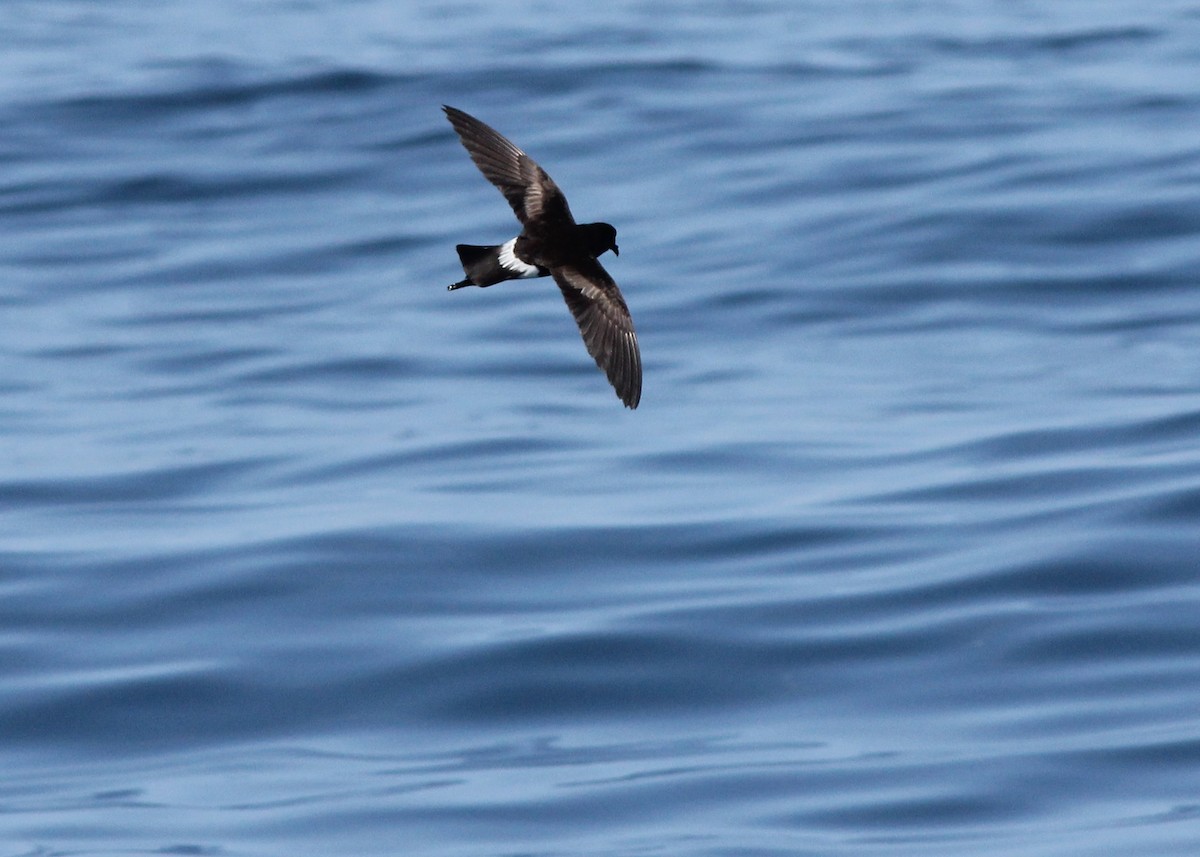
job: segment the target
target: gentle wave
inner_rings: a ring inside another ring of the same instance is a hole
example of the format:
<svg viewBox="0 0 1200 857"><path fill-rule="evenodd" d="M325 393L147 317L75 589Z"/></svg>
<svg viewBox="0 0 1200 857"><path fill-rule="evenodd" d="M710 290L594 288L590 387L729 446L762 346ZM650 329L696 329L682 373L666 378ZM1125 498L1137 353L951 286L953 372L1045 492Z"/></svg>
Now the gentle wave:
<svg viewBox="0 0 1200 857"><path fill-rule="evenodd" d="M1193 854L1196 841L1196 525L1200 499L1195 222L1197 17L1179 3L1126 12L1083 2L1017 12L974 5L865 19L861 6L597 7L570 20L504 5L429 13L372 2L194 10L95 9L51 31L9 20L1 100L0 381L0 737L0 835L14 853L622 854ZM502 197L479 175L439 113L443 102L467 109L511 136L556 178L579 218L617 223L622 256L603 260L630 302L646 364L645 399L633 414L611 396L550 279L446 293L459 274L454 244L508 240L518 227Z"/></svg>

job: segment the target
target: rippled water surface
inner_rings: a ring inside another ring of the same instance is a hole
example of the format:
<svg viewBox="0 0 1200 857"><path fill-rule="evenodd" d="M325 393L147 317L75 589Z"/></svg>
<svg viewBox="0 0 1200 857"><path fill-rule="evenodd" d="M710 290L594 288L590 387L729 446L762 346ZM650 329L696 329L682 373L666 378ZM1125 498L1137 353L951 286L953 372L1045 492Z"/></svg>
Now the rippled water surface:
<svg viewBox="0 0 1200 857"><path fill-rule="evenodd" d="M1200 2L618 2L605 4L337 2L45 2L0 5L0 686L0 855L737 855L1196 855L1200 841ZM455 291L457 242L497 243L516 234L511 211L471 164L439 110L444 102L472 112L510 136L554 175L580 218L617 224L622 256L604 258L632 308L646 368L641 408L624 410L588 357L552 281Z"/></svg>

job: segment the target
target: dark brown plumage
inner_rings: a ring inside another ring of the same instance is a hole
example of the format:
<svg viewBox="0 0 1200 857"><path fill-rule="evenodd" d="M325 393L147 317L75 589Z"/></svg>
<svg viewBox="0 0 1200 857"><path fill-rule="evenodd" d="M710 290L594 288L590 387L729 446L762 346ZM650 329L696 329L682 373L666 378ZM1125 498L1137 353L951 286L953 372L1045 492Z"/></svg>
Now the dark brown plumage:
<svg viewBox="0 0 1200 857"><path fill-rule="evenodd" d="M505 280L550 275L556 281L578 325L587 350L606 375L622 402L633 410L640 401L642 378L640 353L631 315L616 283L596 258L609 249L619 255L615 228L606 223L576 224L564 195L547 173L518 147L483 122L453 107L442 107L475 165L503 193L523 227L521 234L508 243L494 247L457 245L467 278L448 287L452 290L470 285L486 287Z"/></svg>

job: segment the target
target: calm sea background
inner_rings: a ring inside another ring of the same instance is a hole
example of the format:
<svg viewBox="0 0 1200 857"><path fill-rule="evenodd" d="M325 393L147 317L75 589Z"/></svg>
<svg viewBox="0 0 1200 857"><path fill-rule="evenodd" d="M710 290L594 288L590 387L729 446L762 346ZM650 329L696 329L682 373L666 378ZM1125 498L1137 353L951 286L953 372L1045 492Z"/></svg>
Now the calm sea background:
<svg viewBox="0 0 1200 857"><path fill-rule="evenodd" d="M0 857L115 855L534 857L782 857L786 855L1198 855L1200 838L1200 2L913 0L502 2L17 0L0 14ZM439 108L458 105L512 137L555 176L579 218L617 224L622 256L604 260L632 307L646 367L642 407L625 411L594 366L552 281L445 292L461 276L453 244L499 242L516 233L510 210L469 161Z"/></svg>

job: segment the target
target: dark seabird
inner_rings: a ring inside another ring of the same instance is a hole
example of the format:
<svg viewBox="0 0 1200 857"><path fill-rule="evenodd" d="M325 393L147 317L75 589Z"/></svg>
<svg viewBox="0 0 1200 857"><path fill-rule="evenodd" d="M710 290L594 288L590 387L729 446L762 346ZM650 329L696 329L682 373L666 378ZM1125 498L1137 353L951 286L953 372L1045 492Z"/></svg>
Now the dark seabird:
<svg viewBox="0 0 1200 857"><path fill-rule="evenodd" d="M466 278L448 287L450 291L471 285L486 287L506 280L550 276L556 281L579 327L585 345L627 408L636 408L640 400L642 380L640 353L631 316L618 286L596 259L609 249L617 256L616 229L608 223L576 224L563 193L545 171L524 152L485 123L453 107L442 107L475 165L505 196L524 228L517 237L499 246L456 245Z"/></svg>

